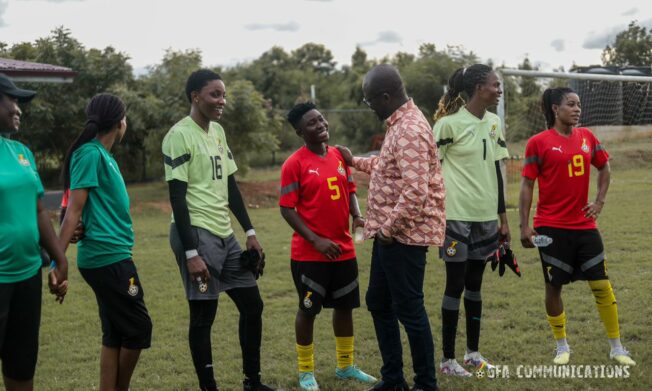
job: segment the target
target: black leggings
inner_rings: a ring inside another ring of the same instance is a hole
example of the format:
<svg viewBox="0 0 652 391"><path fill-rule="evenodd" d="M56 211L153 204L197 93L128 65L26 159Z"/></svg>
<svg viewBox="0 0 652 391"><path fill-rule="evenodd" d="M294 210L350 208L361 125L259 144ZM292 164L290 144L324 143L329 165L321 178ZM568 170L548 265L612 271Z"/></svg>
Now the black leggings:
<svg viewBox="0 0 652 391"><path fill-rule="evenodd" d="M446 281L445 294L450 297L461 298L464 289L471 291L479 292L481 288L484 270L486 263L481 260L468 260L465 262L445 262L446 266Z"/></svg>
<svg viewBox="0 0 652 391"><path fill-rule="evenodd" d="M239 320L239 337L243 360L243 371L246 377L253 380L260 380L260 351L262 328L262 317L263 305L258 286L246 288L236 288L226 291L237 307L240 315ZM211 329L217 312L218 300L189 300L190 314L189 343L194 366L200 383L201 390L213 391L217 389L213 373L211 338Z"/></svg>
<svg viewBox="0 0 652 391"><path fill-rule="evenodd" d="M442 309L442 347L445 358L455 358L455 341L459 312L459 303L463 292L465 291L464 303L466 319L467 341L467 350L477 352L479 343L480 323L482 308L482 302L480 293L483 275L486 263L481 260L468 260L464 262L446 262L446 284Z"/></svg>

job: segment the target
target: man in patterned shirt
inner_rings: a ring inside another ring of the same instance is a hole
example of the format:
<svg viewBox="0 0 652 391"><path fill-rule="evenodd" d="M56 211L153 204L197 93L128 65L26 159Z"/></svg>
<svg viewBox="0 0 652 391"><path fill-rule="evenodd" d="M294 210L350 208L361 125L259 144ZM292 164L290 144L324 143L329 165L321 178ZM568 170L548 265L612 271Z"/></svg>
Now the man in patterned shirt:
<svg viewBox="0 0 652 391"><path fill-rule="evenodd" d="M442 246L445 232L444 187L436 144L428 122L412 100L407 95L398 71L390 65L382 64L373 68L365 77L363 83L364 102L388 125L386 136L379 155L368 158L353 157L348 148L340 147L340 151L348 164L359 170L371 174L364 237L374 238L369 286L366 296L367 306L372 315L383 362L381 370L382 381L370 390L409 390L404 378L399 321L406 327L415 375L415 384L412 390L437 390L434 356L434 345L423 298L423 283L428 246Z"/></svg>

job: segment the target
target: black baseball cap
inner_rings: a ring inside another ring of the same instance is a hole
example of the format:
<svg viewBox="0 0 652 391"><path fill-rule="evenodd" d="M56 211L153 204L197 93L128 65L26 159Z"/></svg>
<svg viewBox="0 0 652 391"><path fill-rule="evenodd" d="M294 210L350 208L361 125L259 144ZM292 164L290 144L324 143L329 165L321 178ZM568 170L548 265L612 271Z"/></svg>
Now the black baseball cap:
<svg viewBox="0 0 652 391"><path fill-rule="evenodd" d="M17 99L20 103L24 103L28 102L32 100L36 94L36 92L31 90L20 89L4 74L0 73L0 93Z"/></svg>

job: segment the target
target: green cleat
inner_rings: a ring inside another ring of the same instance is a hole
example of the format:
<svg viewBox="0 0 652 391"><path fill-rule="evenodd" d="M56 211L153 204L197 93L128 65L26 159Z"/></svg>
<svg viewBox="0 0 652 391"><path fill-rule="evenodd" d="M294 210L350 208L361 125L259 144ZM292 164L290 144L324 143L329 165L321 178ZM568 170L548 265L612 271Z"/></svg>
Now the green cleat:
<svg viewBox="0 0 652 391"><path fill-rule="evenodd" d="M351 365L343 369L337 368L335 372L337 377L341 379L354 379L366 383L373 383L378 382L376 378L366 373L361 370L355 365Z"/></svg>

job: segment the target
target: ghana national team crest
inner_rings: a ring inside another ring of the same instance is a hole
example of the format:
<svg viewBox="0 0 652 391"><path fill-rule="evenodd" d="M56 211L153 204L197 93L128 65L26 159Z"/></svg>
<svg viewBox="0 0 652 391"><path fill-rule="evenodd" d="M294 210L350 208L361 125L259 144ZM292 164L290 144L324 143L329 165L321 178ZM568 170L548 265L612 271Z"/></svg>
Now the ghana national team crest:
<svg viewBox="0 0 652 391"><path fill-rule="evenodd" d="M345 176L346 176L346 172L344 166L343 167L343 163L340 159L338 168L337 170L340 175Z"/></svg>
<svg viewBox="0 0 652 391"><path fill-rule="evenodd" d="M495 138L497 133L496 131L497 127L497 124L493 124L492 126L489 134L491 138Z"/></svg>
<svg viewBox="0 0 652 391"><path fill-rule="evenodd" d="M224 149L221 143L221 140L218 139L218 149L220 154L223 154Z"/></svg>
<svg viewBox="0 0 652 391"><path fill-rule="evenodd" d="M138 286L135 283L135 278L133 277L129 279L129 286L128 291L129 295L134 296L134 297L138 294L139 290Z"/></svg>
<svg viewBox="0 0 652 391"><path fill-rule="evenodd" d="M582 140L582 144L581 149L584 153L588 153L589 152L589 148L586 142L586 140L584 137Z"/></svg>
<svg viewBox="0 0 652 391"><path fill-rule="evenodd" d="M446 253L449 257L453 257L456 255L457 251L456 246L458 242L456 241L452 241L450 246L446 249Z"/></svg>
<svg viewBox="0 0 652 391"><path fill-rule="evenodd" d="M26 167L30 166L30 164L29 160L26 159L23 154L18 154L18 160L21 165Z"/></svg>
<svg viewBox="0 0 652 391"><path fill-rule="evenodd" d="M208 290L208 285L201 277L197 277L196 279L197 285L197 289L198 289L200 293L206 293Z"/></svg>
<svg viewBox="0 0 652 391"><path fill-rule="evenodd" d="M313 304L311 299L310 298L312 294L311 290L306 293L306 295L303 300L303 304L306 309L307 309L311 308Z"/></svg>

